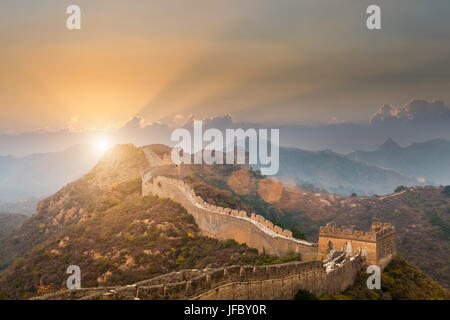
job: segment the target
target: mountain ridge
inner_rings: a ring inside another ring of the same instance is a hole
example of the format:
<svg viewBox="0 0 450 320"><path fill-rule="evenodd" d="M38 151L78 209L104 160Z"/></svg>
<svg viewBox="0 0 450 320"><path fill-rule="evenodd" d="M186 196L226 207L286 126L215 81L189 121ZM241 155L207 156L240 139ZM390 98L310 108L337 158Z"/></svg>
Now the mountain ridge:
<svg viewBox="0 0 450 320"><path fill-rule="evenodd" d="M394 169L382 168L372 164L367 164L350 158L344 155L327 150L323 151L307 151L296 148L280 148L280 168L276 177L283 182L290 185L312 185L317 188L327 190L328 192L340 195L349 195L353 193L362 195L385 194L390 194L398 185L423 185L416 178L406 175Z"/></svg>
<svg viewBox="0 0 450 320"><path fill-rule="evenodd" d="M57 191L67 183L80 177L90 170L99 159L99 154L89 145L76 145L63 151L47 153L37 153L23 157L0 157L0 202L5 202L10 203L14 202L27 201L34 198L41 198Z"/></svg>
<svg viewBox="0 0 450 320"><path fill-rule="evenodd" d="M450 184L450 140L442 139L435 139L424 142L411 144L405 147L400 146L394 142L397 146L386 149L380 148L374 151L356 151L347 155L348 158L357 161L361 161L370 165L374 165L380 167L397 171L409 176L417 177L421 182L435 185L445 185Z"/></svg>

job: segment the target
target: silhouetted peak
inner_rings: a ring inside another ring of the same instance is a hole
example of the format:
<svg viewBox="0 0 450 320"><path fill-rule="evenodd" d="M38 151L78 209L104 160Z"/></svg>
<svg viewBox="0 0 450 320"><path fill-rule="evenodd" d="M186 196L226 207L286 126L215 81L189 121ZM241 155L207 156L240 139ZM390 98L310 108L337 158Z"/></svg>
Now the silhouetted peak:
<svg viewBox="0 0 450 320"><path fill-rule="evenodd" d="M392 138L388 138L378 149L378 151L392 150L396 149L400 149L401 147L400 145L395 142Z"/></svg>

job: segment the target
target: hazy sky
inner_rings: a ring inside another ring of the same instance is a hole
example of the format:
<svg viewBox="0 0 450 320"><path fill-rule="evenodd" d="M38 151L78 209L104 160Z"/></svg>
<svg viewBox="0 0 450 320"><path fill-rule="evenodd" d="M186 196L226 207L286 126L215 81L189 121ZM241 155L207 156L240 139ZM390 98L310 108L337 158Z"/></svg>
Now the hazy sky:
<svg viewBox="0 0 450 320"><path fill-rule="evenodd" d="M404 105L413 98L428 99L437 98L450 103L450 0L388 0L384 1L326 0L214 0L153 1L143 0L55 0L51 1L1 0L0 8L0 133L29 131L41 128L54 129L72 127L76 129L103 128L109 125L116 126L136 115L142 115L148 121L167 120L178 114L204 117L231 113L241 121L313 124L333 121L364 122L383 104ZM370 31L365 28L366 9L369 4L379 4L382 10L382 31ZM82 31L70 31L65 28L66 9L69 4L78 4L82 11Z"/></svg>

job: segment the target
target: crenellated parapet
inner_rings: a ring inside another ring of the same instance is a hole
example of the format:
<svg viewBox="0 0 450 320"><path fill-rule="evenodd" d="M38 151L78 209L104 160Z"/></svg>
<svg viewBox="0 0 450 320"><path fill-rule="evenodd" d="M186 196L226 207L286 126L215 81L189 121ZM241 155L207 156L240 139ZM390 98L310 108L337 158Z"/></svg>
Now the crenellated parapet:
<svg viewBox="0 0 450 320"><path fill-rule="evenodd" d="M300 253L302 261L266 266L232 266L215 269L193 270L182 270L139 282L129 286L104 288L91 288L63 291L35 299L96 299L100 300L147 299L151 300L168 299L211 299L215 300L268 299L292 299L299 289L307 290L317 295L341 292L354 283L357 274L366 263L377 264L384 268L395 254L395 228L389 224L374 223L369 231L363 232L338 227L332 222L320 228L319 244L311 243L293 238L291 232L283 229L257 214L213 205L206 202L184 181L163 176L153 177L147 172L143 178L142 192L144 196L150 194L171 199L184 207L195 219L201 230L208 235L221 240L232 239L271 254L280 254L289 250Z"/></svg>
<svg viewBox="0 0 450 320"><path fill-rule="evenodd" d="M367 263L376 264L384 268L396 253L395 244L395 229L391 224L373 223L371 229L365 232L337 227L334 222L320 228L318 244L293 238L291 231L282 229L259 214L212 205L206 202L186 183L182 180L161 176L154 177L149 170L142 176L142 196L151 194L177 202L193 215L200 229L207 235L220 240L231 239L270 254L281 254L290 250L299 253L302 261L266 266L231 266L214 269L191 269L174 272L125 286L90 288L67 290L35 298L39 300L155 300L180 299L185 300L246 300L293 299L299 289L307 290L316 295L329 294L340 292L353 285L358 273Z"/></svg>
<svg viewBox="0 0 450 320"><path fill-rule="evenodd" d="M293 299L299 289L307 290L317 295L333 293L345 290L349 286L353 284L357 274L360 270L363 262L360 257L346 260L337 268L328 272L321 261L293 262L283 264L263 266L241 266L237 265L214 269L195 270L184 270L167 274L126 286L118 287L68 290L34 298L38 300L67 300L71 299L94 300L173 300L177 299L204 300Z"/></svg>
<svg viewBox="0 0 450 320"><path fill-rule="evenodd" d="M319 236L319 249L318 254L319 258L324 259L332 252L336 250L352 255L361 253L366 256L368 263L378 265L383 269L391 260L396 255L395 234L395 227L389 223L374 222L370 230L365 232L342 228L338 228L334 222L332 222L323 227L320 227Z"/></svg>
<svg viewBox="0 0 450 320"><path fill-rule="evenodd" d="M296 245L302 245L310 247L316 247L316 244L294 238L291 231L285 230L269 221L262 216L255 213L248 213L242 210L237 210L229 208L225 208L207 203L202 198L195 194L195 191L185 182L181 180L163 176L154 177L150 177L148 172L143 175L143 181L142 192L144 196L151 193L161 197L166 197L182 204L182 205L186 203L186 199L194 206L205 211L225 216L227 219L240 218L248 221L265 233L270 236L291 241L296 243ZM182 191L181 193L177 193L174 189L169 187L175 187ZM237 229L235 233L240 233ZM281 252L286 250L282 249Z"/></svg>
<svg viewBox="0 0 450 320"><path fill-rule="evenodd" d="M377 241L381 240L389 236L391 236L395 234L395 228L392 224L388 223L374 222L372 225L371 232L375 233Z"/></svg>
<svg viewBox="0 0 450 320"><path fill-rule="evenodd" d="M395 228L392 224L388 223L384 223L374 222L371 229L365 232L356 230L350 229L341 228L337 227L335 223L329 223L325 226L321 226L319 232L319 236L338 238L360 241L371 242L375 242L385 237L390 235L395 234Z"/></svg>

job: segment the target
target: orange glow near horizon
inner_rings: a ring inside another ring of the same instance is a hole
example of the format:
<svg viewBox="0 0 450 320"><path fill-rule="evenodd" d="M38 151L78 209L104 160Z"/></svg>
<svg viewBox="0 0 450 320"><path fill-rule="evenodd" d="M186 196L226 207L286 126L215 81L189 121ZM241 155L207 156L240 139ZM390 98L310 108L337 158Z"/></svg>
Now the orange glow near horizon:
<svg viewBox="0 0 450 320"><path fill-rule="evenodd" d="M167 47L160 49L149 46L141 47L142 51L137 53L133 50L140 42L134 43L129 40L88 46L82 50L74 43L60 46L35 46L26 48L11 48L2 54L14 62L11 67L5 66L2 72L6 81L0 84L7 89L2 92L3 102L2 115L11 119L24 117L16 109L17 104L25 106L27 115L34 115L27 119L23 119L23 123L45 117L44 124L56 127L76 116L78 129L85 130L93 127L104 128L112 121L126 120L132 117L155 96L183 69L189 60L187 51L184 61L166 51Z"/></svg>
<svg viewBox="0 0 450 320"><path fill-rule="evenodd" d="M368 34L362 23L365 10L363 3L342 4L331 1L323 4L313 0L293 1L252 0L244 2L238 0L218 1L132 1L112 0L80 1L83 27L78 31L68 31L65 25L67 1L46 0L42 1L4 1L0 3L0 134L6 132L16 133L44 128L55 130L66 128L78 130L102 129L127 120L137 115L142 116L149 122L164 120L178 114L208 117L232 113L239 121L308 124L327 123L332 119L344 119L351 122L367 122L371 114L385 103L399 105L416 98L450 100L448 88L449 76L444 73L449 60L448 21L433 18L434 13L427 5L420 14L429 18L429 24L422 24L423 34L404 30L416 30L415 16L410 19L399 19L397 23L377 34ZM384 10L391 10L392 18L403 17L403 5L388 3ZM431 31L434 37L425 36Z"/></svg>

